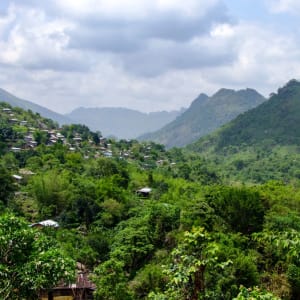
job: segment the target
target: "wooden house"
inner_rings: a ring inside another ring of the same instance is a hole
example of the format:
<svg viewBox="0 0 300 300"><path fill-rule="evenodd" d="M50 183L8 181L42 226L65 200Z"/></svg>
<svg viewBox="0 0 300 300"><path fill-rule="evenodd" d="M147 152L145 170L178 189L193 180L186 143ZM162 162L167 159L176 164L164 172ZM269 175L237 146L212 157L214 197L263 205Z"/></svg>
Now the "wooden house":
<svg viewBox="0 0 300 300"><path fill-rule="evenodd" d="M39 300L93 300L93 293L95 290L96 286L89 280L88 276L89 274L84 265L77 263L77 275L75 283L67 284L63 283L54 288L50 290L46 290L42 291L40 295Z"/></svg>

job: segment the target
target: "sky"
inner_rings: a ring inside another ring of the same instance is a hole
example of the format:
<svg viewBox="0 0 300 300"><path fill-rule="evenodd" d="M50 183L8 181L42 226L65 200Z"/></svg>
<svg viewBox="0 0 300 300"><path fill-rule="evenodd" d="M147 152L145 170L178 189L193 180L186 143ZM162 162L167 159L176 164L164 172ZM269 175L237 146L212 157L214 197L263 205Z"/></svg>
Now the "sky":
<svg viewBox="0 0 300 300"><path fill-rule="evenodd" d="M26 99L61 113L67 113L80 106L87 107L125 107L146 112L166 110L176 110L187 106L201 93L212 95L221 88L241 89L254 88L266 97L290 80L300 78L300 0L94 0L0 0L0 87L21 98Z"/></svg>

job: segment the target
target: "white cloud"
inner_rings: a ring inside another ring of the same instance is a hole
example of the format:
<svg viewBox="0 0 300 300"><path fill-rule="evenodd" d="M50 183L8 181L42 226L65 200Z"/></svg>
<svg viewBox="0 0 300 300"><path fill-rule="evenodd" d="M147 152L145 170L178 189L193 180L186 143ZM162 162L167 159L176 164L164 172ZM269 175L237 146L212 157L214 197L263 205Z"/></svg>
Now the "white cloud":
<svg viewBox="0 0 300 300"><path fill-rule="evenodd" d="M13 5L10 8L6 17L6 27L3 26L2 35L0 42L1 51L0 54L0 62L7 64L31 68L40 68L44 69L53 68L64 68L74 60L76 61L76 55L69 50L67 54L66 48L69 38L64 32L72 27L71 23L64 20L55 19L53 20L48 20L44 12L33 8L27 10L21 9ZM64 61L66 66L62 65Z"/></svg>
<svg viewBox="0 0 300 300"><path fill-rule="evenodd" d="M146 111L165 109L169 110L188 105L201 92L211 94L221 87L241 88L252 87L266 94L275 90L291 78L300 78L300 53L297 33L276 31L270 26L266 26L262 23L250 22L232 23L227 11L221 0L188 0L184 2L177 0L77 0L53 1L24 0L10 2L9 10L0 15L0 87L5 88L19 96L31 100L60 112L66 112L78 106L125 106ZM285 11L296 9L299 1L268 1L274 11Z"/></svg>
<svg viewBox="0 0 300 300"><path fill-rule="evenodd" d="M276 13L282 13L286 12L294 14L299 14L300 12L300 2L297 0L265 0L271 11L271 12Z"/></svg>
<svg viewBox="0 0 300 300"><path fill-rule="evenodd" d="M228 24L221 24L216 26L211 30L211 32L210 33L212 37L219 38L226 38L230 37L234 35L234 30L233 26L232 26Z"/></svg>
<svg viewBox="0 0 300 300"><path fill-rule="evenodd" d="M213 0L209 1L205 0L185 0L184 6L180 0L151 0L153 1L145 0L109 0L111 1L103 0L63 0L65 1L56 0L55 2L57 6L65 12L79 16L96 15L99 17L104 17L116 19L130 20L135 19L142 19L155 17L155 14L178 14L185 17L200 17L205 15L207 11L220 4L221 0Z"/></svg>
<svg viewBox="0 0 300 300"><path fill-rule="evenodd" d="M300 78L300 50L297 41L293 35L279 34L267 28L262 28L258 25L240 24L234 28L235 35L231 35L232 43L237 50L236 60L231 64L226 65L215 68L207 69L207 79L216 83L220 86L227 85L234 88L239 87L255 87L261 92L267 95L292 78Z"/></svg>

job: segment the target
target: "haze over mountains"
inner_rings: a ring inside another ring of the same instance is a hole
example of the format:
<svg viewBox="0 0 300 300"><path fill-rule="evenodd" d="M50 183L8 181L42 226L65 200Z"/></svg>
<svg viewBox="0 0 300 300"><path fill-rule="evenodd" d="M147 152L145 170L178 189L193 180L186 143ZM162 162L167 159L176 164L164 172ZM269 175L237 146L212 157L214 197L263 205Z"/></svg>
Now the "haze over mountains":
<svg viewBox="0 0 300 300"><path fill-rule="evenodd" d="M173 146L181 147L193 142L205 135L212 132L224 124L230 121L240 114L263 103L266 99L256 91L252 89L248 89L236 91L222 88L211 97L201 93L192 103L190 107L181 115L175 120L158 131L141 136L139 140L151 140L158 143L164 144L168 148L175 147Z"/></svg>
<svg viewBox="0 0 300 300"><path fill-rule="evenodd" d="M135 110L124 108L113 108L109 107L103 108L87 108L81 107L72 111L71 113L66 115L67 117L75 122L87 125L90 129L95 131L100 130L104 136L108 136L112 135L118 138L129 139L133 139L145 133L159 129L173 120L185 110L183 109L176 111L166 112L166 111L147 113L140 112Z"/></svg>
<svg viewBox="0 0 300 300"><path fill-rule="evenodd" d="M44 107L29 101L17 97L1 88L0 90L0 101L9 103L12 107L19 107L27 110L29 109L40 114L42 116L53 120L57 122L61 125L65 124L78 123L83 124L95 131L100 131L105 136L113 136L122 139L130 139L137 138L138 136L148 132L157 130L173 120L184 111L183 107L181 110L168 112L164 111L159 112L145 113L130 109L124 108L112 108L108 107L102 108L86 108L80 107L65 115L57 113Z"/></svg>
<svg viewBox="0 0 300 300"><path fill-rule="evenodd" d="M18 98L3 90L0 90L0 101L5 101L12 105L31 110L39 113L43 116L52 119L60 124L60 125L74 123L84 124L94 131L99 131L105 136L113 136L119 139L134 139L140 137L141 140L150 140L164 145L168 148L176 146L181 147L193 142L218 128L238 115L252 108L257 106L266 100L265 98L253 89L248 89L237 91L222 88L211 97L201 93L192 103L188 110L182 109L178 111L145 113L130 109L124 108L88 108L80 107L65 115L61 115L29 101Z"/></svg>

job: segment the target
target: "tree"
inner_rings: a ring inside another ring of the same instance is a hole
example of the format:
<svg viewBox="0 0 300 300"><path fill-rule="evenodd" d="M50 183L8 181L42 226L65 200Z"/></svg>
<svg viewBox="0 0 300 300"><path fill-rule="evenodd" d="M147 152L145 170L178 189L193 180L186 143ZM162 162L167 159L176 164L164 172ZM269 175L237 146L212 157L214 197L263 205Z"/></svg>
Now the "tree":
<svg viewBox="0 0 300 300"><path fill-rule="evenodd" d="M124 270L124 264L120 261L113 258L99 265L95 270L95 274L94 281L96 282L97 288L95 295L96 300L127 300L132 299L129 291L127 287L127 279Z"/></svg>
<svg viewBox="0 0 300 300"><path fill-rule="evenodd" d="M16 190L16 186L15 186L12 178L8 171L3 167L0 164L0 201L2 201L6 206L8 202L8 200L12 198L15 190Z"/></svg>
<svg viewBox="0 0 300 300"><path fill-rule="evenodd" d="M5 214L0 217L0 298L4 300L9 299L29 299L27 300L36 299L41 289L50 289L62 280L68 282L72 280L75 274L75 264L73 260L65 256L64 254L51 238L45 236L42 232L29 227L25 221L11 214Z"/></svg>
<svg viewBox="0 0 300 300"><path fill-rule="evenodd" d="M166 297L165 299L183 300L184 299L189 300L206 299L206 288L205 275L208 270L213 268L216 272L218 268L223 268L232 262L230 260L220 263L218 261L219 246L203 228L199 227L194 227L191 232L185 232L184 239L172 252L172 263L170 268L166 269L166 274L169 278L167 289L164 294ZM162 295L156 295L157 299L164 299ZM152 293L151 298L155 295Z"/></svg>
<svg viewBox="0 0 300 300"><path fill-rule="evenodd" d="M211 192L206 195L209 205L215 210L216 214L223 218L233 231L240 232L244 234L249 234L260 231L262 227L266 210L265 204L263 199L259 193L248 188L244 187L240 188L232 187L222 187L218 189L214 187Z"/></svg>
<svg viewBox="0 0 300 300"><path fill-rule="evenodd" d="M255 287L252 289L248 289L242 286L241 285L240 292L237 297L232 300L244 300L249 299L249 300L253 299L262 300L279 300L281 299L277 297L271 293L267 291L260 290L259 288Z"/></svg>
<svg viewBox="0 0 300 300"><path fill-rule="evenodd" d="M49 135L48 133L43 131L38 130L36 131L35 131L33 135L34 135L34 138L38 145L42 144L46 144L47 143L49 139Z"/></svg>
<svg viewBox="0 0 300 300"><path fill-rule="evenodd" d="M41 175L39 175L32 178L29 184L29 189L31 190L32 194L37 201L39 209L40 216L44 218L50 218L59 215L63 210L67 209L69 204L72 193L70 184L68 178L68 172L64 172L58 173L57 170L51 170Z"/></svg>

